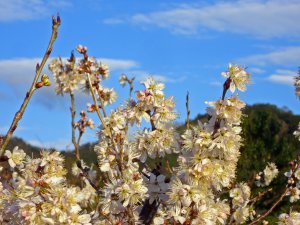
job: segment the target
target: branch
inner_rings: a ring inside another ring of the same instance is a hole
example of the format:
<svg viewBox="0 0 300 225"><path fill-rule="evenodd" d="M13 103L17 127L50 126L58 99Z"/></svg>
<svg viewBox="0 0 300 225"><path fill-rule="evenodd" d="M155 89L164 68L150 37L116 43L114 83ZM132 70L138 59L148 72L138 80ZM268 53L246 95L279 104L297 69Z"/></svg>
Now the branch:
<svg viewBox="0 0 300 225"><path fill-rule="evenodd" d="M263 215L254 221L249 224L249 225L253 225L256 224L263 219L269 215L274 209L283 199L286 195L289 190L289 188L288 186L280 197L268 211Z"/></svg>
<svg viewBox="0 0 300 225"><path fill-rule="evenodd" d="M268 189L263 192L259 192L257 196L249 200L249 203L252 202L252 206L254 204L264 196L268 193L274 191L272 190L274 189L270 188Z"/></svg>
<svg viewBox="0 0 300 225"><path fill-rule="evenodd" d="M95 93L93 89L93 86L91 80L90 75L88 72L87 75L90 91L93 99L97 114L105 130L107 129L107 127L103 117L101 113L100 112L100 107L99 107Z"/></svg>
<svg viewBox="0 0 300 225"><path fill-rule="evenodd" d="M80 160L79 146L79 142L76 142L75 127L76 126L75 123L75 117L76 113L75 108L75 98L73 93L70 93L71 101L71 107L70 107L72 122L71 121L72 133L72 142L74 146L76 159L79 160Z"/></svg>
<svg viewBox="0 0 300 225"><path fill-rule="evenodd" d="M0 156L0 162L3 162L8 161L9 158L8 157L3 155L4 156Z"/></svg>
<svg viewBox="0 0 300 225"><path fill-rule="evenodd" d="M106 111L105 111L103 99L102 100L101 94L99 89L97 89L97 91L99 98L101 106L101 108L105 119L107 116Z"/></svg>
<svg viewBox="0 0 300 225"><path fill-rule="evenodd" d="M228 79L224 82L223 87L222 100L224 100L228 89L230 88L230 85L232 81L231 78L226 78Z"/></svg>
<svg viewBox="0 0 300 225"><path fill-rule="evenodd" d="M97 185L95 185L89 177L88 174L89 168L83 168L80 160L77 160L76 163L77 166L81 171L82 176L86 178L91 186L92 186L97 193L98 194L102 193L101 192L98 188Z"/></svg>
<svg viewBox="0 0 300 225"><path fill-rule="evenodd" d="M186 126L188 130L190 127L190 116L189 101L189 92L187 92L186 99L186 111L187 113Z"/></svg>
<svg viewBox="0 0 300 225"><path fill-rule="evenodd" d="M58 15L56 20L55 17L52 17L52 32L50 40L48 46L44 55L41 63L36 65L36 73L30 88L28 92L27 92L24 100L20 108L15 115L10 127L0 147L0 156L3 155L5 149L7 145L18 125L18 123L21 119L28 104L34 92L38 87L36 86L38 82L38 80L47 60L49 57L52 51L52 47L57 37L58 29L60 25L61 21L59 16Z"/></svg>
<svg viewBox="0 0 300 225"><path fill-rule="evenodd" d="M133 82L135 79L135 77L131 78L133 79L128 80L129 86L130 84L130 88L129 95L130 99L132 99L132 94L134 87L133 86Z"/></svg>

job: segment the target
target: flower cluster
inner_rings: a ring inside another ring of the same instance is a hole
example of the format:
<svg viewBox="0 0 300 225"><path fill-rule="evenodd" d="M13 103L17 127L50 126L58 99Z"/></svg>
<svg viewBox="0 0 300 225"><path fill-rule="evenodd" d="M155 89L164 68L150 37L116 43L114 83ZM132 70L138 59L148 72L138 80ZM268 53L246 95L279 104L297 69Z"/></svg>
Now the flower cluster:
<svg viewBox="0 0 300 225"><path fill-rule="evenodd" d="M298 96L300 100L300 71L298 71L298 76L295 77L295 88L296 90L295 89L296 96Z"/></svg>
<svg viewBox="0 0 300 225"><path fill-rule="evenodd" d="M142 82L143 89L135 91L135 96L132 96L134 78L130 79L125 75L121 76L119 81L123 87L127 82L130 87L130 95L127 101L119 107L107 112L106 106L113 103L117 96L114 90L103 86L102 81L109 77L109 69L107 65L97 62L96 58L88 56L86 47L79 45L76 49L84 58L77 61L73 53L68 61L60 58L52 60L49 67L54 76L57 94L69 93L71 97L72 129L72 139L76 153L76 161L71 172L81 180L80 185L76 186L68 184L64 167L64 159L59 152L42 151L40 158L32 158L16 147L11 151L7 150L1 160L7 162L1 169L6 173L5 179L0 179L0 222L7 221L11 224L20 223L34 225L44 224L101 225L109 224L118 225L151 224L159 225L172 224L176 225L239 224L265 218L256 214L253 208L253 195L248 184L244 182L237 183L235 177L242 141L241 134L242 110L246 104L240 100L237 91L245 91L250 81L250 75L243 67L230 64L227 72L221 74L226 77L222 97L218 101L207 102L208 121L192 125L188 125L183 133L179 133L174 123L178 115L176 111L173 97L166 97L164 91L165 85L151 77ZM80 119L76 124L74 119L75 115L74 103L75 89L90 93L94 102L88 105L88 112L97 114L101 123L98 132L99 141L94 147L98 161L96 169L88 166L80 157L79 150L80 138L86 127L94 128L94 123L88 119L85 112L80 112ZM284 196L290 194L290 201L294 202L300 199L300 173L299 160L290 162L290 170L286 175L288 179L287 189ZM268 186L279 173L274 163L268 163L265 169L256 176L256 184L261 187ZM297 224L300 215L294 211L289 214L280 214L279 224ZM177 164L171 168L167 157L171 154L176 155ZM76 143L75 128L79 130L80 135ZM231 90L231 96L226 96L227 90ZM294 133L299 138L299 130Z"/></svg>
<svg viewBox="0 0 300 225"><path fill-rule="evenodd" d="M16 146L13 150L12 152L8 150L6 150L5 155L6 156L8 157L8 161L9 165L13 168L17 166L23 167L23 163L25 159L26 155L26 154L23 150L18 148L18 146Z"/></svg>
<svg viewBox="0 0 300 225"><path fill-rule="evenodd" d="M279 220L278 225L295 225L299 224L300 218L300 213L296 212L291 212L288 214L284 213L279 216Z"/></svg>
<svg viewBox="0 0 300 225"><path fill-rule="evenodd" d="M85 209L90 205L95 198L95 195L90 197L90 193L96 192L89 187L87 181L84 188L68 186L66 182L66 171L63 164L64 160L59 152L41 152L41 157L34 159L25 156L25 152L16 148L11 152L7 149L6 154L9 158L10 171L8 172L11 178L1 183L0 207L2 214L2 221L9 221L9 224L15 224L23 220L22 224L82 224L89 225L92 219L92 213L86 213Z"/></svg>
<svg viewBox="0 0 300 225"><path fill-rule="evenodd" d="M298 128L295 132L294 130L294 136L295 134L296 138L298 138L300 142L300 121L299 123Z"/></svg>
<svg viewBox="0 0 300 225"><path fill-rule="evenodd" d="M300 171L299 160L294 160L289 163L290 165L290 171L286 172L284 176L288 177L288 188L287 195L291 196L290 197L290 202L295 202L299 200L300 198Z"/></svg>
<svg viewBox="0 0 300 225"><path fill-rule="evenodd" d="M273 179L277 177L279 171L274 163L268 163L268 164L264 170L264 171L259 173L256 177L256 185L258 186L262 186L262 187L270 185Z"/></svg>
<svg viewBox="0 0 300 225"><path fill-rule="evenodd" d="M90 86L88 80L87 74L89 74L92 81L92 85L98 90L101 91L101 95L105 103L112 103L116 97L116 93L111 89L103 89L101 85L101 80L109 78L109 72L108 65L97 61L95 57L87 57L87 48L83 46L79 45L76 49L79 53L85 56L83 60L77 60L74 54L72 53L70 59L64 59L60 58L51 60L49 66L49 70L53 73L56 86L56 93L58 94L69 93L73 94L75 90L83 89L85 93L89 93Z"/></svg>

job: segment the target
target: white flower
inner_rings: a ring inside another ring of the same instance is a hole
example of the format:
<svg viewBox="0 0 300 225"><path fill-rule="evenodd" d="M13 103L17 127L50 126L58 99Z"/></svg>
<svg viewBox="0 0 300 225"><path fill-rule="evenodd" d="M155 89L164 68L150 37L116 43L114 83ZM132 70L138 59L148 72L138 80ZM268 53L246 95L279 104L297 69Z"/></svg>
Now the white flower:
<svg viewBox="0 0 300 225"><path fill-rule="evenodd" d="M250 195L250 189L248 185L244 183L239 183L241 184L237 184L236 188L231 189L229 193L230 193L230 197L234 198L232 202L234 207L244 206L249 201Z"/></svg>
<svg viewBox="0 0 300 225"><path fill-rule="evenodd" d="M264 170L263 173L261 172L257 175L257 179L256 184L258 186L267 186L271 183L273 179L277 177L279 171L274 163L268 163L268 164Z"/></svg>
<svg viewBox="0 0 300 225"><path fill-rule="evenodd" d="M165 176L161 174L162 175L157 176L152 173L150 174L150 178L148 182L145 182L149 185L147 186L148 190L148 193L150 197L149 201L151 205L155 200L160 199L163 201L166 201L167 199L167 195L165 194L169 187L169 185L165 182L166 178Z"/></svg>
<svg viewBox="0 0 300 225"><path fill-rule="evenodd" d="M26 156L26 154L22 149L18 149L18 146L16 146L11 153L9 150L6 150L5 152L5 156L9 157L8 158L9 165L13 168L17 166L23 166L23 163Z"/></svg>
<svg viewBox="0 0 300 225"><path fill-rule="evenodd" d="M89 214L85 214L77 216L79 215L77 214L73 214L75 215L71 215L71 217L68 222L69 222L70 225L91 225L90 220L91 222L91 216Z"/></svg>
<svg viewBox="0 0 300 225"><path fill-rule="evenodd" d="M101 63L99 67L99 72L102 76L103 79L107 79L109 76L109 68L107 64Z"/></svg>
<svg viewBox="0 0 300 225"><path fill-rule="evenodd" d="M161 217L155 217L153 220L154 225L163 225L164 223L164 219Z"/></svg>
<svg viewBox="0 0 300 225"><path fill-rule="evenodd" d="M300 168L298 168L295 172L294 174L297 179L300 180Z"/></svg>
<svg viewBox="0 0 300 225"><path fill-rule="evenodd" d="M279 219L278 225L299 225L300 223L299 224L300 218L300 213L296 212L290 212L290 214L285 214L287 213L280 214Z"/></svg>
<svg viewBox="0 0 300 225"><path fill-rule="evenodd" d="M119 79L119 83L123 86L125 86L126 82L127 82L128 78L124 73L123 75L121 75Z"/></svg>
<svg viewBox="0 0 300 225"><path fill-rule="evenodd" d="M293 187L295 188L291 188L288 192L287 195L290 195L290 202L295 202L299 200L300 198L300 191L297 187Z"/></svg>
<svg viewBox="0 0 300 225"><path fill-rule="evenodd" d="M247 207L240 207L234 212L233 216L235 220L238 223L236 224L241 224L247 220L250 214L249 213L249 208Z"/></svg>
<svg viewBox="0 0 300 225"><path fill-rule="evenodd" d="M296 131L295 130L293 134L297 137L295 138L298 138L300 142L300 121L299 123L298 128ZM300 97L300 90L299 91L299 99ZM300 87L298 88L300 89Z"/></svg>
<svg viewBox="0 0 300 225"><path fill-rule="evenodd" d="M241 91L245 91L246 89L246 85L250 83L250 74L245 71L244 68L240 67L241 66L229 64L228 70L227 72L223 72L222 74L224 77L231 78L230 89L231 92L234 92L236 88Z"/></svg>

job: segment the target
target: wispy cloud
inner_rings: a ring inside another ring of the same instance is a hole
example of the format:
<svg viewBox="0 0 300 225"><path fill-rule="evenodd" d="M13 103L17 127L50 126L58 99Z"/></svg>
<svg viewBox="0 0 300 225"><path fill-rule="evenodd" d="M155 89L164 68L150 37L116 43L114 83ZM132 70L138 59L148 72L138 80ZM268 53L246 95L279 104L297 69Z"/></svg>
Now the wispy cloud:
<svg viewBox="0 0 300 225"><path fill-rule="evenodd" d="M111 71L121 71L128 70L134 68L139 67L139 63L133 60L118 59L102 58L98 59L98 60L104 63L108 64Z"/></svg>
<svg viewBox="0 0 300 225"><path fill-rule="evenodd" d="M264 38L288 36L293 37L300 37L300 26L298 26L296 21L300 21L300 2L296 0L289 0L285 1L277 0L241 0L239 1L216 1L211 4L184 4L164 10L155 12L135 14L129 18L129 21L142 26L148 25L152 25L171 30L173 32L183 34L191 34L202 33L208 29L222 32L226 32L246 34ZM118 24L122 22L119 18L111 18L103 21L108 24Z"/></svg>
<svg viewBox="0 0 300 225"><path fill-rule="evenodd" d="M34 139L26 141L33 146L40 147L42 149L49 149L53 148L57 150L66 150L71 149L73 148L72 144L70 140L64 140L62 139L51 142L52 141L43 141Z"/></svg>
<svg viewBox="0 0 300 225"><path fill-rule="evenodd" d="M249 64L261 66L270 65L291 66L298 66L300 61L300 46L291 46L267 53L263 54L259 54L253 55L239 59L238 61L244 64L250 65Z"/></svg>
<svg viewBox="0 0 300 225"><path fill-rule="evenodd" d="M4 82L10 85L29 84L34 76L36 64L41 61L41 58L19 58L15 59L0 60L0 81ZM110 71L119 71L132 69L138 67L138 63L133 60L117 59L103 58L98 59L98 60L109 65ZM63 57L64 60L67 57ZM52 59L50 58L48 62ZM47 70L47 65L45 67Z"/></svg>
<svg viewBox="0 0 300 225"><path fill-rule="evenodd" d="M111 25L115 25L124 23L124 20L123 19L115 18L110 18L103 20L103 23L106 24Z"/></svg>
<svg viewBox="0 0 300 225"><path fill-rule="evenodd" d="M42 60L39 58L21 58L17 59L0 60L0 82L5 85L11 88L15 93L17 97L23 97L30 85L34 76L36 64ZM40 94L35 96L35 100L40 104L42 104L48 108L52 108L53 106L61 104L61 99L57 98L54 89L54 84L52 86L39 90ZM111 72L129 70L138 67L138 62L131 60L115 59L107 58L103 58L98 60L102 62L108 64ZM45 67L45 72L49 74L51 73L47 69L48 64ZM79 102L83 96L79 95ZM52 75L50 78L53 81Z"/></svg>
<svg viewBox="0 0 300 225"><path fill-rule="evenodd" d="M71 1L65 0L11 0L7 1L0 1L0 22L4 22L20 20L26 20L37 19L42 18L48 16L55 10L62 9L60 8L72 6L71 5Z"/></svg>
<svg viewBox="0 0 300 225"><path fill-rule="evenodd" d="M217 87L222 86L222 83L218 81L213 81L209 83L209 85L214 86L219 86Z"/></svg>
<svg viewBox="0 0 300 225"><path fill-rule="evenodd" d="M296 71L286 70L276 70L276 72L268 77L267 80L269 80L269 81L281 84L289 85L293 85L295 81L295 76L297 75Z"/></svg>
<svg viewBox="0 0 300 225"><path fill-rule="evenodd" d="M266 72L266 71L260 68L254 67L250 68L249 67L249 71L252 73L257 74L261 74Z"/></svg>
<svg viewBox="0 0 300 225"><path fill-rule="evenodd" d="M163 82L164 83L178 83L183 82L187 78L186 76L176 77L176 78L168 76L157 74L153 74L146 71L138 70L136 71L132 71L128 72L128 75L131 77L135 77L137 81L143 81L147 78L151 76L152 77L159 81Z"/></svg>
<svg viewBox="0 0 300 225"><path fill-rule="evenodd" d="M41 59L39 58L17 58L19 59L14 59L0 60L0 81L10 85L14 86L22 84L28 85L31 81L34 76L35 68L37 63L41 61Z"/></svg>

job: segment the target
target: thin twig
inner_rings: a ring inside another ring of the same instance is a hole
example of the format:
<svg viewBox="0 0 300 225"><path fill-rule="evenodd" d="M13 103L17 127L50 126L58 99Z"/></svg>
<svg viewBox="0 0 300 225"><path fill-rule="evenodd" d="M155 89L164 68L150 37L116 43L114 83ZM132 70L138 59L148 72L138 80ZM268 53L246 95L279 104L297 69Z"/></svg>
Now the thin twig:
<svg viewBox="0 0 300 225"><path fill-rule="evenodd" d="M101 98L101 94L99 89L97 89L97 91L99 98L101 106L101 107L103 114L104 118L108 117L107 116L106 111L104 105L103 99Z"/></svg>
<svg viewBox="0 0 300 225"><path fill-rule="evenodd" d="M91 80L90 75L88 72L87 75L90 91L93 99L97 114L105 130L107 129L107 127L103 117L101 113L100 112L100 107L99 107L95 93L93 89L93 86Z"/></svg>
<svg viewBox="0 0 300 225"><path fill-rule="evenodd" d="M89 84L90 90L94 103L97 114L103 126L104 130L108 131L108 134L115 150L117 154L118 151L119 153L118 148L116 142L115 142L111 128L107 126L101 113L100 110L95 93L93 89L93 86L91 80L90 75L91 74L87 73L88 82ZM120 160L118 160L118 164L121 175L123 174L123 166Z"/></svg>
<svg viewBox="0 0 300 225"><path fill-rule="evenodd" d="M89 177L88 174L89 168L83 168L80 160L77 160L76 163L77 166L81 171L82 172L81 175L86 178L89 183L94 189L97 193L98 194L102 193L101 192L98 188L97 185L95 185Z"/></svg>
<svg viewBox="0 0 300 225"><path fill-rule="evenodd" d="M187 92L186 99L186 111L187 113L186 126L188 130L190 127L190 116L189 101L189 92Z"/></svg>
<svg viewBox="0 0 300 225"><path fill-rule="evenodd" d="M79 160L80 160L79 145L78 141L77 143L76 140L76 136L75 131L76 133L75 117L76 113L75 108L75 98L73 93L70 93L71 101L71 106L70 111L71 109L71 114L72 122L71 120L72 134L72 142L74 146L76 159Z"/></svg>
<svg viewBox="0 0 300 225"><path fill-rule="evenodd" d="M280 197L274 204L265 214L261 216L257 219L249 224L249 225L253 225L256 224L263 219L269 215L274 209L283 199L286 195L289 190L289 188L288 186Z"/></svg>
<svg viewBox="0 0 300 225"><path fill-rule="evenodd" d="M226 93L230 87L230 85L232 81L232 79L230 78L226 78L228 79L224 82L223 87L222 100L224 100L226 95Z"/></svg>
<svg viewBox="0 0 300 225"><path fill-rule="evenodd" d="M61 21L59 16L58 15L56 20L55 17L52 17L52 32L50 40L48 46L44 55L41 63L36 65L36 73L30 88L28 92L27 92L23 102L20 108L15 115L10 127L2 143L0 150L0 157L4 152L6 147L12 136L18 125L18 123L21 119L28 104L34 92L37 88L36 87L37 82L44 67L44 66L52 51L52 47L57 37L58 29L60 25Z"/></svg>
<svg viewBox="0 0 300 225"><path fill-rule="evenodd" d="M130 86L130 90L129 95L130 99L132 99L132 94L134 87L133 86L133 82L135 79L135 77L134 77L130 80L128 80L128 82Z"/></svg>
<svg viewBox="0 0 300 225"><path fill-rule="evenodd" d="M252 202L252 205L262 198L262 197L268 193L274 191L272 190L274 189L270 188L268 189L263 192L259 192L257 196L249 200L249 203Z"/></svg>

